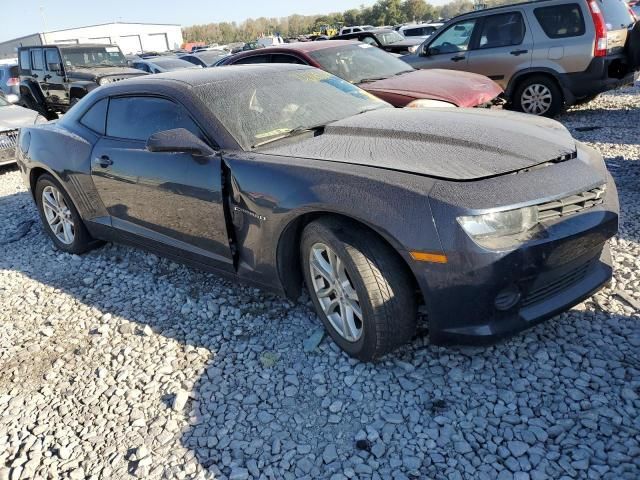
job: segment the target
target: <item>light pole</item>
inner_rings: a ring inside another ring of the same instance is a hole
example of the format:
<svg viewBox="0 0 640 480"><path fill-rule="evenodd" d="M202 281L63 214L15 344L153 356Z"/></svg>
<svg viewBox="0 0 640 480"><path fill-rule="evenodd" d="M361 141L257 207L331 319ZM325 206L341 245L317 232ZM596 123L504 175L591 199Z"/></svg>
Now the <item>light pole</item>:
<svg viewBox="0 0 640 480"><path fill-rule="evenodd" d="M39 9L40 13L43 24L43 40L44 44L47 44L46 36L47 26L46 19L44 11L44 6L40 4Z"/></svg>

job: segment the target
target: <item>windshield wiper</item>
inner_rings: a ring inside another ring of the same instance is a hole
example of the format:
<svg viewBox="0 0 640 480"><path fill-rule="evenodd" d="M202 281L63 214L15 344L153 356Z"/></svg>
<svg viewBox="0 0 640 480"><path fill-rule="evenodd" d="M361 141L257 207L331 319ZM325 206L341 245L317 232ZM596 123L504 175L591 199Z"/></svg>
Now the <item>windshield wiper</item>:
<svg viewBox="0 0 640 480"><path fill-rule="evenodd" d="M367 83L382 80L389 78L390 77L384 76L380 76L382 77L376 77L366 78L362 79L357 82L358 84L363 83Z"/></svg>
<svg viewBox="0 0 640 480"><path fill-rule="evenodd" d="M282 134L255 144L250 147L254 149L283 139L292 137L302 133L309 132L313 131L314 132L322 130L325 126L339 120L333 120L319 125L313 126L302 126L296 127Z"/></svg>

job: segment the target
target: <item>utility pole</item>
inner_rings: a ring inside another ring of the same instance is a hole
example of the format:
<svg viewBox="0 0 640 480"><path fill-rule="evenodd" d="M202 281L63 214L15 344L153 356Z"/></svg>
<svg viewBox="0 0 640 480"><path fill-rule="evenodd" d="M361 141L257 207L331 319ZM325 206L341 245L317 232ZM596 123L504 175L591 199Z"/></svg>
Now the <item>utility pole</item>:
<svg viewBox="0 0 640 480"><path fill-rule="evenodd" d="M43 25L43 40L44 44L47 44L46 36L47 28L47 24L43 5L40 5L39 8L40 13Z"/></svg>

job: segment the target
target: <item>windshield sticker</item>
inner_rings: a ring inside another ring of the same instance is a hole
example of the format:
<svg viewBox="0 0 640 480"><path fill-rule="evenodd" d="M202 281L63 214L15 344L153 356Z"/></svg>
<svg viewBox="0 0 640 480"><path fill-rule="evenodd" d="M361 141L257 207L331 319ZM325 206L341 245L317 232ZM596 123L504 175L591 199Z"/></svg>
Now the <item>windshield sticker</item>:
<svg viewBox="0 0 640 480"><path fill-rule="evenodd" d="M119 51L118 47L106 47L106 52L112 53L116 53L119 52Z"/></svg>

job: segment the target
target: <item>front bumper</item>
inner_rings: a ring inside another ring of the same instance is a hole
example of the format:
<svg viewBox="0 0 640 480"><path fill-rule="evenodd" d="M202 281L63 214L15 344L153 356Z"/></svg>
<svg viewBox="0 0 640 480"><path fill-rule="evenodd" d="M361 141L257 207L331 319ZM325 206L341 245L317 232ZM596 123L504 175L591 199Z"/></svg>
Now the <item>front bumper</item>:
<svg viewBox="0 0 640 480"><path fill-rule="evenodd" d="M426 264L415 272L427 307L431 342L435 344L462 343L487 343L526 329L576 305L608 283L612 275L612 265L608 240L617 233L619 208L616 188L612 178L608 175L606 198L602 204L563 218L544 226L544 234L511 251L502 252L485 249L477 245L459 228L452 226L441 238L449 263L440 265ZM505 297L516 300L505 308Z"/></svg>

